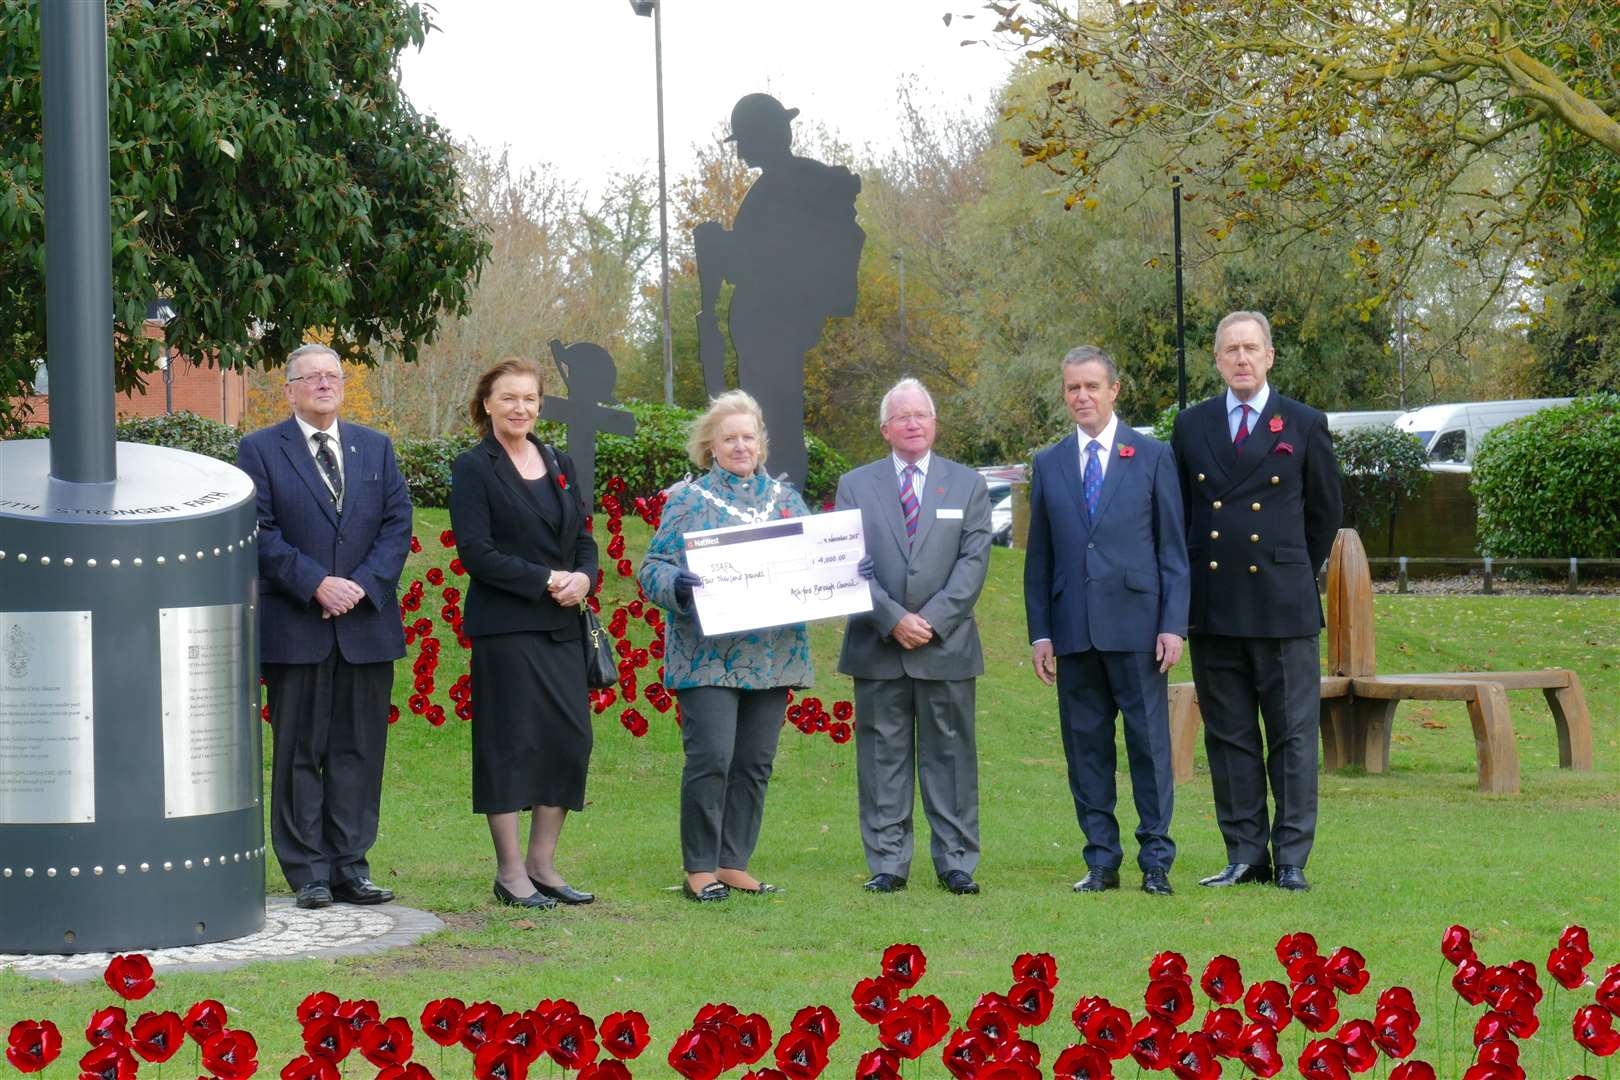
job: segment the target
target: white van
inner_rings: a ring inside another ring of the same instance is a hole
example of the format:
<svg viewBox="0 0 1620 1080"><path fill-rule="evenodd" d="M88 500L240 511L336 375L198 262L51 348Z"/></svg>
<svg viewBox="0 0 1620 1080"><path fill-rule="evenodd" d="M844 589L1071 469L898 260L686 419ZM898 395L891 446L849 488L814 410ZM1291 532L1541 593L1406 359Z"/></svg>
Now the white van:
<svg viewBox="0 0 1620 1080"><path fill-rule="evenodd" d="M1484 436L1488 431L1546 408L1570 404L1573 398L1546 398L1483 402L1429 405L1403 414L1395 422L1396 428L1409 432L1421 442L1427 451L1431 468L1443 471L1469 470Z"/></svg>
<svg viewBox="0 0 1620 1080"><path fill-rule="evenodd" d="M1377 411L1351 411L1329 412L1325 413L1329 431L1334 433L1362 428L1393 425L1398 418L1404 414L1401 410L1379 410Z"/></svg>

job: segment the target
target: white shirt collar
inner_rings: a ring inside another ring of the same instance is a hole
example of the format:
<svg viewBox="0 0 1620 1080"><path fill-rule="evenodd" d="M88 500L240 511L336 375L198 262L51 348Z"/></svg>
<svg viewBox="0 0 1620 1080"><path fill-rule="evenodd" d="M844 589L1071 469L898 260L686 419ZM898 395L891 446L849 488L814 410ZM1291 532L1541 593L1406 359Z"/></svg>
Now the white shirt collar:
<svg viewBox="0 0 1620 1080"><path fill-rule="evenodd" d="M321 430L294 413L294 418L301 429L305 442L313 448L313 436ZM341 440L338 428L338 421L334 420L333 424L325 433L331 436L336 450L341 454Z"/></svg>
<svg viewBox="0 0 1620 1080"><path fill-rule="evenodd" d="M1251 400L1245 403L1239 400L1230 388L1226 391L1226 410L1228 417L1243 404L1247 404L1257 417L1262 414L1269 400L1270 391L1269 382L1263 383Z"/></svg>
<svg viewBox="0 0 1620 1080"><path fill-rule="evenodd" d="M931 460L931 449L923 455L914 465L921 477L926 478ZM902 474L908 463L899 458L896 454L891 453L891 461L894 467L897 478Z"/></svg>
<svg viewBox="0 0 1620 1080"><path fill-rule="evenodd" d="M1117 433L1119 421L1118 414L1112 413L1108 422L1098 435L1092 437L1076 424L1076 431L1083 461L1088 443L1094 439L1100 444L1099 455L1105 459L1110 455Z"/></svg>

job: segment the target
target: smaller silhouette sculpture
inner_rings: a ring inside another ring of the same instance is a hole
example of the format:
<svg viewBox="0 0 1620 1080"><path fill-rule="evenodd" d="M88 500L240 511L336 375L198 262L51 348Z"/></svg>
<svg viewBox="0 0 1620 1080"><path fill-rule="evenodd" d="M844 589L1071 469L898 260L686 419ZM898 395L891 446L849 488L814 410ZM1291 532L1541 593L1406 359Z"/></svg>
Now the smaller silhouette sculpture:
<svg viewBox="0 0 1620 1080"><path fill-rule="evenodd" d="M636 426L635 415L619 407L613 393L617 376L616 365L607 349L593 343L581 342L565 346L555 338L548 344L569 392L567 398L546 394L542 416L563 423L567 431L567 449L575 464L578 481L588 507L595 507L595 483L594 474L596 437L599 432L628 436L634 433Z"/></svg>
<svg viewBox="0 0 1620 1080"><path fill-rule="evenodd" d="M731 140L745 164L762 171L740 203L731 230L712 220L695 226L693 237L702 304L698 319L700 351L707 393L723 393L725 344L715 308L723 280L734 283L728 326L738 359L738 383L759 401L770 436L772 473L784 473L802 489L809 463L804 437L804 355L817 344L827 317L854 314L857 294L857 273L864 234L855 221L855 202L861 179L848 170L791 153L791 120L799 114L768 94L749 94L738 101L731 114Z"/></svg>

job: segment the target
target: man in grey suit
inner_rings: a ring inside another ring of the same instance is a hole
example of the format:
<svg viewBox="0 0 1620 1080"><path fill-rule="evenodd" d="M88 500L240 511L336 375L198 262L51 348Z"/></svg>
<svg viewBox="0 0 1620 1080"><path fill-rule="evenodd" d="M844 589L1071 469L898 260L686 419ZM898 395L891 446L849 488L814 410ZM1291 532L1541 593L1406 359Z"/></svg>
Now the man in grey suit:
<svg viewBox="0 0 1620 1080"><path fill-rule="evenodd" d="M920 382L907 377L887 391L880 408L880 429L893 453L842 476L835 499L838 509L860 509L867 552L861 571L869 578L874 609L849 620L838 669L854 679L860 827L871 878L863 887L872 892L893 892L906 887L912 854L913 775L918 776L931 833L931 854L940 884L958 895L980 891L973 877L979 854L978 795L975 731L975 679L985 670L973 608L986 578L991 534L989 497L984 480L975 471L931 453L938 427L932 398Z"/></svg>

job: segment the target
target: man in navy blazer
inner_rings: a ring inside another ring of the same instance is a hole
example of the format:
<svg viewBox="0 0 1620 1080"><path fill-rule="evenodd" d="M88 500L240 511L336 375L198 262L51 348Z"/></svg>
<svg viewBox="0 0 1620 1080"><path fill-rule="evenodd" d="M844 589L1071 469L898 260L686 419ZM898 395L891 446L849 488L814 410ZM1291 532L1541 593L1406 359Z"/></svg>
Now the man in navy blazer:
<svg viewBox="0 0 1620 1080"><path fill-rule="evenodd" d="M393 893L372 883L366 854L376 840L394 661L406 653L396 590L409 549L413 506L387 436L338 418L343 398L343 373L336 353L323 345L304 345L287 358L285 392L294 416L279 424L243 437L237 461L257 488L259 649L273 731L271 826L273 847L299 908L324 908L332 903L375 904L390 901Z"/></svg>
<svg viewBox="0 0 1620 1080"><path fill-rule="evenodd" d="M1065 401L1078 429L1035 457L1030 498L1030 523L1025 572L1025 599L1034 670L1043 683L1057 685L1061 731L1077 818L1087 841L1083 854L1089 872L1073 888L1080 893L1118 888L1123 857L1116 816L1114 717L1123 713L1127 754L1139 824L1136 832L1144 892L1171 895L1173 783L1168 716L1167 672L1181 656L1187 626L1189 581L1181 492L1170 447L1120 424L1112 409L1119 390L1117 366L1105 351L1087 345L1070 351L1061 362Z"/></svg>

